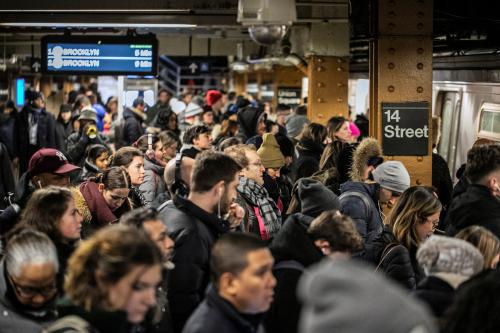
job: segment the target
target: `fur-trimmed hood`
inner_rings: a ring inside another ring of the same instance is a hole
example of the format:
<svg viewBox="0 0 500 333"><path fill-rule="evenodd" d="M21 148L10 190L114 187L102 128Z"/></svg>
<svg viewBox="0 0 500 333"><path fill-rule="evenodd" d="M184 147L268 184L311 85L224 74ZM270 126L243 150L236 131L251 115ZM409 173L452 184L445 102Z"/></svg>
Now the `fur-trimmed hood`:
<svg viewBox="0 0 500 333"><path fill-rule="evenodd" d="M83 223L91 223L92 219L92 215L84 198L80 191L78 186L76 187L71 187L70 190L74 199L76 207L83 218Z"/></svg>
<svg viewBox="0 0 500 333"><path fill-rule="evenodd" d="M352 165L350 173L351 180L361 182L365 181L363 176L365 168L368 164L370 158L379 156L382 157L382 149L379 142L374 138L364 138L360 143L356 149L353 155L352 161Z"/></svg>

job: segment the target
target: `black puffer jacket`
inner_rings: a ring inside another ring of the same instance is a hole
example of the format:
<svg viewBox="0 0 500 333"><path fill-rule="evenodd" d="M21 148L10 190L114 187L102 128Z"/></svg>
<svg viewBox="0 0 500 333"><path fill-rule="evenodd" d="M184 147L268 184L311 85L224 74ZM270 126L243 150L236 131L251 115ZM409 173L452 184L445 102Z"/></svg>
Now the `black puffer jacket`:
<svg viewBox="0 0 500 333"><path fill-rule="evenodd" d="M380 236L371 243L365 245L366 250L365 259L372 262L376 266L380 265L378 270L385 272L387 276L400 284L407 289L414 290L417 284L423 277L423 271L419 266L416 259L416 249L409 250L405 247L397 242L389 227L386 226ZM382 259L385 254L384 260Z"/></svg>
<svg viewBox="0 0 500 333"><path fill-rule="evenodd" d="M305 268L321 260L323 256L307 233L307 229L312 221L312 217L298 213L292 215L287 219L278 233L270 245L270 249L275 259L275 265L283 261L293 260L298 262ZM269 332L297 332L297 328L301 305L297 297L296 291L298 282L303 272L297 269L286 268L272 270L277 282L277 284L274 290L275 293L273 302L266 318L266 330Z"/></svg>
<svg viewBox="0 0 500 333"><path fill-rule="evenodd" d="M203 299L209 280L210 271L209 264L211 249L218 237L229 230L228 222L220 219L215 215L207 212L186 199L177 196L171 201L167 202L165 206L160 209L160 217L166 225L170 236L175 242L173 261L176 267L168 275L168 299L172 309L171 313L175 332L180 332L186 321Z"/></svg>
<svg viewBox="0 0 500 333"><path fill-rule="evenodd" d="M379 185L375 183L370 184L359 182L347 182L341 185L341 212L349 216L353 219L357 230L363 238L365 243L372 241L379 236L383 228L383 224L379 209L378 207ZM357 196L352 195L348 196L352 191L364 196L369 206L365 204L362 198Z"/></svg>
<svg viewBox="0 0 500 333"><path fill-rule="evenodd" d="M476 184L471 184L463 194L453 199L449 209L446 224L448 226L447 233L452 236L461 230L469 226L478 225L486 228L500 238L500 199L493 196L488 188L484 186Z"/></svg>

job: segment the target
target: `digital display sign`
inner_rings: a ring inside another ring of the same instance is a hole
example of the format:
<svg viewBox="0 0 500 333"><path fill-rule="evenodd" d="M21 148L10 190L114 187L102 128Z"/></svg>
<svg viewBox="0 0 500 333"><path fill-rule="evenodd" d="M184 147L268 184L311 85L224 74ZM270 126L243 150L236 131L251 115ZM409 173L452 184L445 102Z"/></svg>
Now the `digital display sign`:
<svg viewBox="0 0 500 333"><path fill-rule="evenodd" d="M82 37L64 36L47 36L42 39L42 71L47 74L96 75L157 75L157 40L153 35L147 36L122 36L116 37L86 36Z"/></svg>

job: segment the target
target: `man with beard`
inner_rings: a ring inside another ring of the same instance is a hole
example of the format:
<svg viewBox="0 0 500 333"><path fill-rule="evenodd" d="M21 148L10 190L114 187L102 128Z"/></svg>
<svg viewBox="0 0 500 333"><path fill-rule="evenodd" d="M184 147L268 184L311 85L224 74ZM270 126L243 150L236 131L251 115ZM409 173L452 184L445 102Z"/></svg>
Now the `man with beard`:
<svg viewBox="0 0 500 333"><path fill-rule="evenodd" d="M151 239L156 243L162 254L163 260L162 281L160 285L157 289L156 298L157 299L156 306L152 309L150 317L153 328L150 332L167 333L172 332L172 326L169 307L167 301L167 283L168 270L174 269L174 265L171 261L174 247L174 241L168 236L166 226L159 217L156 209L148 208L139 208L127 213L120 218L120 223L135 227L146 232Z"/></svg>
<svg viewBox="0 0 500 333"><path fill-rule="evenodd" d="M483 226L500 238L500 144L496 144L479 145L468 151L465 175L471 184L467 187L466 191L452 200L448 213L446 222L448 235L454 235L459 231L473 225Z"/></svg>
<svg viewBox="0 0 500 333"><path fill-rule="evenodd" d="M205 291L209 281L209 267L210 253L212 246L219 237L230 230L238 227L244 215L243 209L234 202L238 183L238 174L241 168L237 162L230 157L218 152L208 152L200 152L195 161L191 178L190 192L187 198L176 196L160 208L160 217L166 225L170 236L175 242L173 261L175 267L170 273L167 280L169 305L172 305L172 316L174 332L180 332L189 317L205 296Z"/></svg>

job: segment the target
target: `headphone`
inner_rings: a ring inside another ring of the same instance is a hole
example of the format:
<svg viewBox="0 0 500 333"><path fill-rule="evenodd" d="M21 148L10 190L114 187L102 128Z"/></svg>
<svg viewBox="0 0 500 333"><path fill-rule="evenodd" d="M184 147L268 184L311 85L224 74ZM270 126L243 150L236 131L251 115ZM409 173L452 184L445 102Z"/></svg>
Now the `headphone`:
<svg viewBox="0 0 500 333"><path fill-rule="evenodd" d="M182 153L178 153L176 154L175 163L174 180L171 186L171 192L179 196L183 197L187 197L189 193L189 189L186 183L182 180L181 175L181 166L183 154Z"/></svg>

